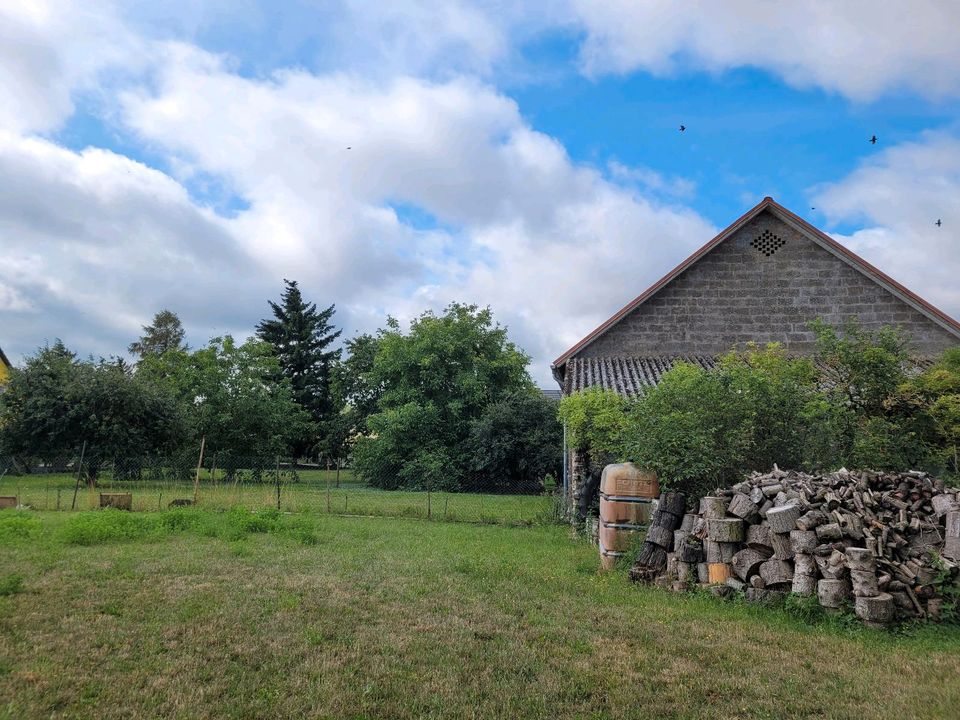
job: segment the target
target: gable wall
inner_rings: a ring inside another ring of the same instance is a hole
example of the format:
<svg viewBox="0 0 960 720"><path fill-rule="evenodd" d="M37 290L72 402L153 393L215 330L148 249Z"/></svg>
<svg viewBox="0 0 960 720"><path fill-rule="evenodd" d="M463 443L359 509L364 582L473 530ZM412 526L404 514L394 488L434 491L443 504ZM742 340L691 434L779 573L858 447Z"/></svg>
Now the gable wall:
<svg viewBox="0 0 960 720"><path fill-rule="evenodd" d="M817 317L838 325L855 314L863 327L874 329L886 325L900 325L912 338L915 353L934 354L960 343L959 339L877 284L765 210L584 349L575 354L575 358L617 355L716 354L729 350L735 343L781 341L791 352L808 353L814 349L814 336L805 325ZM750 246L750 242L766 229L786 240L786 244L768 258Z"/></svg>

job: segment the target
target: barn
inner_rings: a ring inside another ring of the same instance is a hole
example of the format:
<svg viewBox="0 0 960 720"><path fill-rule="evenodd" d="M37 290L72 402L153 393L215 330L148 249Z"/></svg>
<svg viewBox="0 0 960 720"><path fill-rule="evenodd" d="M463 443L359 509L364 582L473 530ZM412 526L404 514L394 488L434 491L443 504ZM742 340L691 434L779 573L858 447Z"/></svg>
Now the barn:
<svg viewBox="0 0 960 720"><path fill-rule="evenodd" d="M913 354L918 358L931 357L960 342L960 324L768 196L554 361L551 370L564 395L597 386L632 396L653 385L676 361L687 361L710 369L718 356L745 342L780 342L791 354L809 354L815 350L815 338L807 323L817 318L839 325L853 317L867 330L899 325L911 338ZM571 503L578 502L585 469L575 453L565 463L565 483Z"/></svg>

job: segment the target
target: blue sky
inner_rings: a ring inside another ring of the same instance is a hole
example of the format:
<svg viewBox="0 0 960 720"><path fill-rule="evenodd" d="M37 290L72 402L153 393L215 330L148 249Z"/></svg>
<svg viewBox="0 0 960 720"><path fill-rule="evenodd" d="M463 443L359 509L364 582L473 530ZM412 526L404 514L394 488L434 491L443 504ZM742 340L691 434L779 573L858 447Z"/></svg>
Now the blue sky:
<svg viewBox="0 0 960 720"><path fill-rule="evenodd" d="M548 382L548 362L765 195L773 196L951 314L960 315L960 252L960 49L952 36L960 15L954 4L798 3L594 3L552 0L522 6L492 1L436 3L400 0L383 9L361 2L128 2L46 0L0 8L0 180L6 189L0 201L0 344L14 360L59 336L81 353L119 354L158 308L178 311L194 346L219 333L249 334L286 278L296 278L318 304L336 303L346 335L377 328L387 313L405 319L455 299L489 305L532 356L536 379Z"/></svg>

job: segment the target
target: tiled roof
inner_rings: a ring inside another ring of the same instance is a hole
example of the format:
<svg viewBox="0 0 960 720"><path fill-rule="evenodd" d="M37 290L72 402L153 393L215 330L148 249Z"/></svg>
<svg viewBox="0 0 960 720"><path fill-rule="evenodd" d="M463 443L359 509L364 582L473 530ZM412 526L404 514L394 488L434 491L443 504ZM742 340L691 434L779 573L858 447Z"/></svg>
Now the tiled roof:
<svg viewBox="0 0 960 720"><path fill-rule="evenodd" d="M662 375L678 362L686 362L707 369L712 369L716 364L716 358L708 355L685 355L681 356L636 357L597 357L573 358L567 361L563 389L565 395L595 386L612 390L627 396L635 396L641 393L643 388L652 387L658 384Z"/></svg>
<svg viewBox="0 0 960 720"><path fill-rule="evenodd" d="M717 366L718 358L708 355L679 355L675 356L635 357L630 356L573 358L567 361L562 394L567 395L593 386L615 391L622 395L634 397L642 393L643 389L656 386L664 373L679 362L685 362L709 370ZM908 373L918 373L930 368L934 363L933 359L916 357L909 361ZM813 361L823 374L822 382L829 383L827 366Z"/></svg>
<svg viewBox="0 0 960 720"><path fill-rule="evenodd" d="M552 400L560 400L562 396L562 393L560 389L550 388L542 388L538 388L542 394L546 397Z"/></svg>

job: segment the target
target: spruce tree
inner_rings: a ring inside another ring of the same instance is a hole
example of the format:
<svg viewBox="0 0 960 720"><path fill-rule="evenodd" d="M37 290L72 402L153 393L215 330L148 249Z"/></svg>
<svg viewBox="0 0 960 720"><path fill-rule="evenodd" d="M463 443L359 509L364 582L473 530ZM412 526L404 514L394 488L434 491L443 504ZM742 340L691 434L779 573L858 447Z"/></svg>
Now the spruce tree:
<svg viewBox="0 0 960 720"><path fill-rule="evenodd" d="M284 279L286 287L279 303L269 301L274 318L261 321L257 327L257 337L272 345L283 375L289 379L295 401L306 410L318 425L328 421L336 410L331 385L332 368L340 358L340 350L327 349L342 332L334 329L331 319L335 312L335 304L318 311L316 304L304 301L297 282ZM297 449L300 454L310 449L310 439L305 438Z"/></svg>
<svg viewBox="0 0 960 720"><path fill-rule="evenodd" d="M161 355L169 350L176 349L187 349L183 343L185 332L179 317L172 311L165 309L155 313L152 324L143 326L144 334L136 341L130 344L128 348L129 352L142 358L152 355Z"/></svg>

